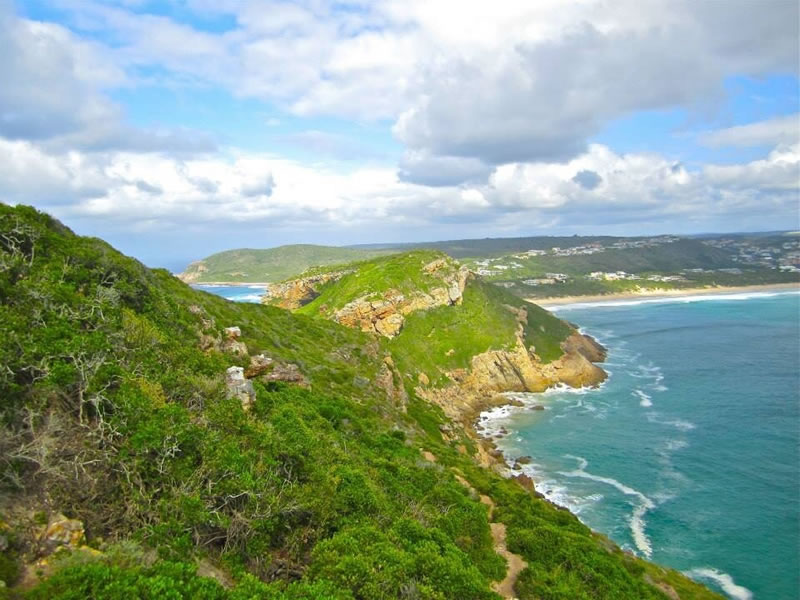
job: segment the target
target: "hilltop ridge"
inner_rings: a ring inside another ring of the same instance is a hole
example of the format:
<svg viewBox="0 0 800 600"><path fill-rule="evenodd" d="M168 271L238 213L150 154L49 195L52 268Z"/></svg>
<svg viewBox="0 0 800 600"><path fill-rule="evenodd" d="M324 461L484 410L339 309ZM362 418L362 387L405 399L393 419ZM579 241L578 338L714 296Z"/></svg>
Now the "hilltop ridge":
<svg viewBox="0 0 800 600"><path fill-rule="evenodd" d="M604 360L605 352L599 345L550 313L484 281L456 260L438 251L417 250L328 269L320 269L311 276L285 282L268 290L264 301L305 314L332 320L345 326L385 337L393 359L404 373L413 380L417 395L441 407L445 414L468 425L480 409L492 403L508 403L507 399L496 395L505 392L541 391L560 383L576 387L596 385L605 379L605 373L592 363Z"/></svg>
<svg viewBox="0 0 800 600"><path fill-rule="evenodd" d="M310 267L350 262L356 260L365 259L389 253L385 250L370 250L308 244L293 244L266 249L237 249L220 252L191 263L178 277L186 283L264 283L277 282L301 273Z"/></svg>

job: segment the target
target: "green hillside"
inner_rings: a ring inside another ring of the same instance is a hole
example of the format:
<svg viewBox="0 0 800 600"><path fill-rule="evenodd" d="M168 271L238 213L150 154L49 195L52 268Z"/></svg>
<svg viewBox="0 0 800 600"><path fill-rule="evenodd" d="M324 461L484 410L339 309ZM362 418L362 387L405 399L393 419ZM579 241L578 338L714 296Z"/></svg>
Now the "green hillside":
<svg viewBox="0 0 800 600"><path fill-rule="evenodd" d="M392 252L387 250L365 250L339 247L298 244L266 249L238 249L221 252L190 264L179 277L189 283L218 282L275 282L296 276L312 266L327 265L351 262L386 254Z"/></svg>
<svg viewBox="0 0 800 600"><path fill-rule="evenodd" d="M410 373L421 372L432 374L467 368L472 357L492 349L509 349L515 344L518 321L508 307L527 310L528 317L525 332L527 346L534 345L545 360L553 360L563 354L559 346L573 330L550 313L520 299L509 292L471 276L465 286L462 303L415 311L406 316L403 328L390 343L391 352ZM431 250L418 250L347 265L351 273L320 288L320 295L297 311L302 314L316 315L330 318L339 309L359 298L382 299L387 292L399 292L407 296L418 292L427 293L443 284L442 277L453 277L461 265L443 253ZM425 266L439 260L444 265L434 274L426 273Z"/></svg>
<svg viewBox="0 0 800 600"><path fill-rule="evenodd" d="M697 240L687 239L680 239L674 242L651 247L624 249L608 249L603 252L589 255L563 256L538 256L514 261L522 264L523 268L513 274L517 276L532 276L543 275L548 272L561 272L573 275L580 275L598 271L624 271L632 273L653 272L676 272L683 269L700 268L711 269L735 267L729 252L708 246Z"/></svg>
<svg viewBox="0 0 800 600"><path fill-rule="evenodd" d="M306 314L320 313L325 317L350 302L362 296L378 297L391 289L406 294L419 291L426 292L442 284L441 275L453 275L459 267L454 261L449 261L443 253L427 250L418 250L339 266L340 268L353 271L344 277L321 288L321 294L311 303L303 307L300 312ZM446 262L436 276L425 272L424 267L440 258ZM311 269L313 274L333 269L332 268Z"/></svg>
<svg viewBox="0 0 800 600"><path fill-rule="evenodd" d="M533 249L547 249L557 246L566 248L594 242L606 243L610 244L621 239L636 239L607 236L579 236L539 236L504 238L492 238L449 240L429 242L397 244L381 244L353 246L353 248L368 250L382 249L386 250L409 251L415 249L425 249L443 252L457 259L495 257L522 252Z"/></svg>
<svg viewBox="0 0 800 600"><path fill-rule="evenodd" d="M28 207L0 206L0 503L0 599L220 599L498 599L490 586L507 575L506 561L496 553L489 520L506 528L508 549L528 562L515 584L517 598L614 599L720 598L679 573L635 558L519 484L477 465L475 440L448 424L440 410L417 399L411 384L399 395L406 373L386 370L394 342L326 321L262 305L235 304L193 289L162 270L150 270L98 239L79 237L53 219ZM245 368L245 392L224 382L230 367ZM424 358L409 345L397 363ZM480 303L493 302L488 286ZM490 513L479 493L496 505Z"/></svg>

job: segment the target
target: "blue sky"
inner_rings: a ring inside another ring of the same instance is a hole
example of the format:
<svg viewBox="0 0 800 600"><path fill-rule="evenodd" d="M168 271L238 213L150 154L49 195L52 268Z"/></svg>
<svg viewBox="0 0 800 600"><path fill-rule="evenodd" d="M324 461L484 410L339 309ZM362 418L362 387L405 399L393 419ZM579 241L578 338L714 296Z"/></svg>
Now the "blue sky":
<svg viewBox="0 0 800 600"><path fill-rule="evenodd" d="M56 215L80 233L98 235L152 265L179 267L189 260L232 247L262 247L298 242L341 244L475 237L580 233L637 234L798 228L800 157L798 7L794 0L703 2L672 0L564 3L560 1L457 2L453 0L344 0L340 2L251 0L0 0L0 77L0 200L31 204Z"/></svg>

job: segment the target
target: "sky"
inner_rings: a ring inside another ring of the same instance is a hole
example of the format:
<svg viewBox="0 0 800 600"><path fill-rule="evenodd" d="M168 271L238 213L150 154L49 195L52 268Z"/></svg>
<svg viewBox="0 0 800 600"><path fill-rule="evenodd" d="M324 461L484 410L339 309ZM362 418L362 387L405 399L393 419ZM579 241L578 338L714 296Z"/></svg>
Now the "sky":
<svg viewBox="0 0 800 600"><path fill-rule="evenodd" d="M623 235L800 229L800 18L797 0L297 0L0 0L0 202L32 205L53 214L79 234L99 236L147 264L178 270L190 261L224 249L270 247L288 243L349 244L536 235L608 234Z"/></svg>

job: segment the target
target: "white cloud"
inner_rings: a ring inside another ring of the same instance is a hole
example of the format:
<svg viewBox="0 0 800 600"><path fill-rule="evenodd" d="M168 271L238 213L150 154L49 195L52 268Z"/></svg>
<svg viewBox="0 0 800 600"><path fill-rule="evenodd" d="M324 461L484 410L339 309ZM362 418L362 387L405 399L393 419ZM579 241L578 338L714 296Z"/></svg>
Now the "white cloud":
<svg viewBox="0 0 800 600"><path fill-rule="evenodd" d="M408 231L418 228L436 229L444 224L479 223L487 236L500 231L526 233L537 227L602 227L634 223L649 223L670 230L683 230L689 222L706 222L725 215L755 214L768 208L777 225L797 213L800 160L798 145L777 150L764 159L740 165L710 166L694 171L656 154L619 154L602 145L592 145L585 153L565 163L513 163L497 167L484 185L428 187L400 181L392 168L356 168L344 174L321 166L311 167L279 157L230 151L226 157L181 159L149 154L115 153L106 155L73 153L50 155L28 142L0 141L0 195L10 202L35 204L66 218L95 219L107 226L158 228L175 232L245 224L251 230L311 227L359 228L361 235L391 227ZM595 187L577 184L575 174L593 172L599 182Z"/></svg>
<svg viewBox="0 0 800 600"><path fill-rule="evenodd" d="M496 165L513 162L566 160L585 151L588 139L610 121L641 110L697 106L722 95L725 76L798 72L798 4L789 0L698 2L691 0L583 0L567 3L557 0L508 0L500 3L417 0L386 0L334 3L314 0L210 3L206 0L194 0L188 5L203 14L224 13L235 15L236 27L221 33L203 32L161 16L146 15L90 0L61 0L74 7L75 15L114 36L119 46L108 51L128 71L154 66L167 73L157 76L161 82L176 85L199 83L224 86L235 95L273 102L300 116L329 115L348 118L397 120L393 131L410 151L402 167L406 180L432 180L419 157L451 163L455 157Z"/></svg>
<svg viewBox="0 0 800 600"><path fill-rule="evenodd" d="M206 135L177 128L166 129L161 131L140 129L126 125L121 107L109 99L107 90L129 84L127 75L102 44L81 39L67 29L59 25L22 19L15 16L6 0L0 0L0 119L0 136L10 139L35 140L53 149L74 149L98 151L125 149L135 151L205 152L215 149L215 143Z"/></svg>
<svg viewBox="0 0 800 600"><path fill-rule="evenodd" d="M741 147L748 147L764 145L771 146L796 143L800 142L800 113L783 116L757 122L726 128L704 133L698 137L701 144L711 147L736 146Z"/></svg>

